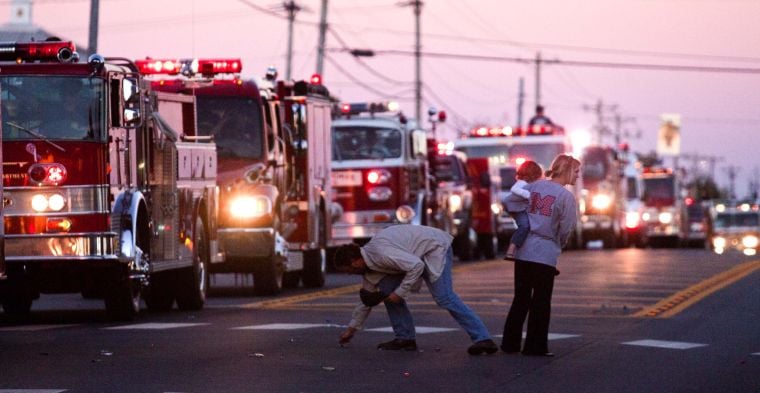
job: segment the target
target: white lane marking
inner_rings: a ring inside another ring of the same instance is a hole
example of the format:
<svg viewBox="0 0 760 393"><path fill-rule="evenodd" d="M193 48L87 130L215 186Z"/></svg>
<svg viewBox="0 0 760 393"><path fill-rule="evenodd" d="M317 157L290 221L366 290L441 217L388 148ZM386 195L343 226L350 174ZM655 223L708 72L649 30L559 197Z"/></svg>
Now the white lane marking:
<svg viewBox="0 0 760 393"><path fill-rule="evenodd" d="M549 333L548 334L548 340L557 340L570 338L579 337L581 335L573 334ZM496 338L500 338L504 336L502 335L495 335L492 337ZM525 338L527 334L523 331L522 337Z"/></svg>
<svg viewBox="0 0 760 393"><path fill-rule="evenodd" d="M0 331L36 331L49 330L53 329L70 327L75 326L79 326L79 324L61 324L57 325L51 324L46 325L33 325L13 326L9 326L0 328ZM4 391L0 390L0 393L4 393Z"/></svg>
<svg viewBox="0 0 760 393"><path fill-rule="evenodd" d="M67 391L67 389L0 389L0 393L58 393Z"/></svg>
<svg viewBox="0 0 760 393"><path fill-rule="evenodd" d="M760 356L760 352L756 352L758 353L753 353L750 355L759 356Z"/></svg>
<svg viewBox="0 0 760 393"><path fill-rule="evenodd" d="M209 325L209 323L143 323L141 324L136 324L119 326L103 328L109 330L157 330L168 329Z"/></svg>
<svg viewBox="0 0 760 393"><path fill-rule="evenodd" d="M626 342L621 343L627 345L651 347L663 348L670 349L677 349L681 350L690 349L694 348L707 346L707 344L694 343L671 341L656 340L648 339L641 340Z"/></svg>
<svg viewBox="0 0 760 393"><path fill-rule="evenodd" d="M333 327L337 325L329 324L315 324L293 323L273 323L271 324L256 325L237 327L231 329L234 330L293 330L314 328L321 327Z"/></svg>
<svg viewBox="0 0 760 393"><path fill-rule="evenodd" d="M420 327L415 327L415 331L419 334L434 333L454 331L458 329L449 328L427 327L422 326ZM365 331L372 332L393 332L392 327L385 327L381 328L366 329Z"/></svg>

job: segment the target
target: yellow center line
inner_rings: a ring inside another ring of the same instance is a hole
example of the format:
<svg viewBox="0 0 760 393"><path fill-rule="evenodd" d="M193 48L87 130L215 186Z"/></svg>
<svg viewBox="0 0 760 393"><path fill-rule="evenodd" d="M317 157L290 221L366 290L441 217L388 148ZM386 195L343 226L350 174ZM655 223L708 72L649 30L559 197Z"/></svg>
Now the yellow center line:
<svg viewBox="0 0 760 393"><path fill-rule="evenodd" d="M669 318L681 312L687 308L713 293L747 276L756 270L760 269L760 260L748 262L738 265L731 269L724 271L676 293L662 300L650 307L648 307L632 315L634 317L648 317Z"/></svg>

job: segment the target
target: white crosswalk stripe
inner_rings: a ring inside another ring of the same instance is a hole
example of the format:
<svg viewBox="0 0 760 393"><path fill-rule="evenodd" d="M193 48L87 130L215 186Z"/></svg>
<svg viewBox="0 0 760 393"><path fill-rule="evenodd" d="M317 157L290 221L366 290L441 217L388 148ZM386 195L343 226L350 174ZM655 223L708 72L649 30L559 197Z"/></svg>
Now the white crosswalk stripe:
<svg viewBox="0 0 760 393"><path fill-rule="evenodd" d="M198 326L209 325L209 323L144 323L140 324L135 324L118 326L103 328L109 330L159 330Z"/></svg>
<svg viewBox="0 0 760 393"><path fill-rule="evenodd" d="M41 331L55 329L77 326L80 326L77 324L61 324L57 325L53 324L47 324L45 325L30 325L14 326L0 327L0 331L8 332L9 331ZM4 393L4 391L0 390L0 393Z"/></svg>
<svg viewBox="0 0 760 393"><path fill-rule="evenodd" d="M752 353L752 355L756 356L760 356L760 352L756 352L758 353Z"/></svg>
<svg viewBox="0 0 760 393"><path fill-rule="evenodd" d="M0 389L0 393L58 393L67 391L69 389Z"/></svg>
<svg viewBox="0 0 760 393"><path fill-rule="evenodd" d="M643 340L631 341L621 343L625 345L652 347L670 349L676 349L683 350L707 346L707 344L695 343L684 342L670 341L656 340L650 339L645 339Z"/></svg>
<svg viewBox="0 0 760 393"><path fill-rule="evenodd" d="M339 325L327 324L317 324L295 323L271 323L273 324L253 325L249 326L245 326L230 328L233 330L290 330L307 329L321 327L335 327Z"/></svg>

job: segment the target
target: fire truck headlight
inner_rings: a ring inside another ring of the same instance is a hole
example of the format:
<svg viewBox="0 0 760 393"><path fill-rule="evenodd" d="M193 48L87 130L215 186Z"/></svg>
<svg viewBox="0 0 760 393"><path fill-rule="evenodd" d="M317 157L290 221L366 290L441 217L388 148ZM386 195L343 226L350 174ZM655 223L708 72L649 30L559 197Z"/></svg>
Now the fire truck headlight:
<svg viewBox="0 0 760 393"><path fill-rule="evenodd" d="M367 181L371 184L386 184L391 178L391 174L388 170L384 169L378 169L376 170L372 170L367 173Z"/></svg>
<svg viewBox="0 0 760 393"><path fill-rule="evenodd" d="M37 194L32 197L31 201L31 205L33 209L37 212L41 212L45 211L48 207L48 200L46 196L41 194Z"/></svg>
<svg viewBox="0 0 760 393"><path fill-rule="evenodd" d="M415 212L409 205L403 205L396 209L396 216L397 220L401 223L406 224L410 223L415 216Z"/></svg>
<svg viewBox="0 0 760 393"><path fill-rule="evenodd" d="M502 212L502 208L501 203L492 203L491 206L491 210L494 215L498 215Z"/></svg>
<svg viewBox="0 0 760 393"><path fill-rule="evenodd" d="M651 218L651 214L647 212L643 213L642 212L641 219L646 222L650 220Z"/></svg>
<svg viewBox="0 0 760 393"><path fill-rule="evenodd" d="M462 206L462 199L461 195L457 194L453 194L449 196L448 203L449 211L452 213L461 210Z"/></svg>
<svg viewBox="0 0 760 393"><path fill-rule="evenodd" d="M612 200L610 196L606 194L595 194L592 198L591 206L595 209L600 210L604 210L610 207Z"/></svg>
<svg viewBox="0 0 760 393"><path fill-rule="evenodd" d="M65 205L65 200L63 196L59 194L52 194L48 199L48 207L52 210L54 211L58 211L62 210Z"/></svg>
<svg viewBox="0 0 760 393"><path fill-rule="evenodd" d="M719 249L724 249L727 243L725 238L720 236L717 236L712 239L713 245L713 246L716 250Z"/></svg>
<svg viewBox="0 0 760 393"><path fill-rule="evenodd" d="M673 214L669 212L661 212L658 217L659 222L663 224L670 224L673 220Z"/></svg>
<svg viewBox="0 0 760 393"><path fill-rule="evenodd" d="M231 201L229 211L232 217L237 218L256 218L272 213L272 203L270 199L262 196L245 196L235 198Z"/></svg>
<svg viewBox="0 0 760 393"><path fill-rule="evenodd" d="M368 191L368 196L371 201L377 202L386 201L390 199L392 195L392 190L387 187L374 187Z"/></svg>
<svg viewBox="0 0 760 393"><path fill-rule="evenodd" d="M625 226L628 228L633 229L639 227L640 223L640 217L638 212L626 212L625 219Z"/></svg>
<svg viewBox="0 0 760 393"><path fill-rule="evenodd" d="M754 235L747 235L742 238L742 245L746 248L751 248L753 249L758 247L759 241L758 237Z"/></svg>

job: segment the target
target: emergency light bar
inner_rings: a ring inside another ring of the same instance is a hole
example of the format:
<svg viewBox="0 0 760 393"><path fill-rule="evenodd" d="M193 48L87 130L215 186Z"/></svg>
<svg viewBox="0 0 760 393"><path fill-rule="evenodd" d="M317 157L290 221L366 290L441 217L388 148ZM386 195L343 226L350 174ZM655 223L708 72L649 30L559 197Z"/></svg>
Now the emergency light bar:
<svg viewBox="0 0 760 393"><path fill-rule="evenodd" d="M364 113L371 113L394 112L398 111L399 107L398 103L393 101L388 102L360 103L345 103L341 104L341 113L344 115L354 115Z"/></svg>
<svg viewBox="0 0 760 393"><path fill-rule="evenodd" d="M149 75L155 75L159 74L168 75L174 75L181 74L190 77L200 74L206 76L211 76L219 74L237 74L241 72L242 64L240 59L149 59L136 60L135 63L142 74Z"/></svg>
<svg viewBox="0 0 760 393"><path fill-rule="evenodd" d="M535 125L533 126L512 128L508 126L502 127L478 127L471 130L469 135L472 137L505 137L520 136L543 135L564 135L564 128L556 125Z"/></svg>
<svg viewBox="0 0 760 393"><path fill-rule="evenodd" d="M74 43L71 41L44 41L42 42L24 42L20 43L10 42L4 42L0 43L0 60L22 62L45 61L71 62L79 56L75 56L76 50Z"/></svg>

